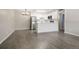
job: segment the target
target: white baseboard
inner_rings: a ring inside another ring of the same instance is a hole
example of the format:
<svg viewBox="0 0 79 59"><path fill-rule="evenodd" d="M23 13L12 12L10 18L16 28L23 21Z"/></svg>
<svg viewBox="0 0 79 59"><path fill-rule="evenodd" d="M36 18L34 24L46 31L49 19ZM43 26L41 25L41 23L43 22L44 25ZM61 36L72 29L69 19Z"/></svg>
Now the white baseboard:
<svg viewBox="0 0 79 59"><path fill-rule="evenodd" d="M71 34L71 35L78 36L79 38L79 35L72 33L68 32L64 32L64 33Z"/></svg>
<svg viewBox="0 0 79 59"><path fill-rule="evenodd" d="M30 28L16 28L16 30L28 30Z"/></svg>
<svg viewBox="0 0 79 59"><path fill-rule="evenodd" d="M1 44L11 35L14 31L11 32L5 37L0 41L0 45Z"/></svg>

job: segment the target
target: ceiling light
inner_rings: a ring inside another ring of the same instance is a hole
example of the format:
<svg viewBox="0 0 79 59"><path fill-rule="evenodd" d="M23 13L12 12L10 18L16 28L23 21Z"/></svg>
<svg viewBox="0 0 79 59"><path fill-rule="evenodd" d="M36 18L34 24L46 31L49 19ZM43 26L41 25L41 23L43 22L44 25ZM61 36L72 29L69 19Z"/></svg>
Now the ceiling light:
<svg viewBox="0 0 79 59"><path fill-rule="evenodd" d="M24 9L24 11L22 11L22 15L27 15L27 16L31 14L29 10L28 12L27 9Z"/></svg>

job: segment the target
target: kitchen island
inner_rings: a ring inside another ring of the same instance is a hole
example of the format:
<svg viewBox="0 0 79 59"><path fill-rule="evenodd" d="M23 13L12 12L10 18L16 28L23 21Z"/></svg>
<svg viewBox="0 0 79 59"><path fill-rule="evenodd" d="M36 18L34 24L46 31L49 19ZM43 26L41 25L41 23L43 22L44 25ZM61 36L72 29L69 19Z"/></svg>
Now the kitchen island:
<svg viewBox="0 0 79 59"><path fill-rule="evenodd" d="M50 32L58 31L58 22L56 21L52 22L46 21L37 21L37 33Z"/></svg>

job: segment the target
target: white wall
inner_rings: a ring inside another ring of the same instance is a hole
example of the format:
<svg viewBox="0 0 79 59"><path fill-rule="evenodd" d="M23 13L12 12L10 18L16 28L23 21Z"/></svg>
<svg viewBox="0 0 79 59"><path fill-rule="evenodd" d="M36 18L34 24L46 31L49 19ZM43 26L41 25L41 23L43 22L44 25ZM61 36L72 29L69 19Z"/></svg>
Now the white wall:
<svg viewBox="0 0 79 59"><path fill-rule="evenodd" d="M65 32L70 34L77 35L79 36L79 9L66 9L65 12Z"/></svg>
<svg viewBox="0 0 79 59"><path fill-rule="evenodd" d="M30 16L24 15L22 15L22 13L21 9L17 10L19 9L15 10L15 26L16 30L20 30L29 29L30 27Z"/></svg>
<svg viewBox="0 0 79 59"><path fill-rule="evenodd" d="M3 10L0 9L0 44L10 35L13 33L15 29L13 28L15 27L14 24L14 10L10 10L6 9L5 10L1 9Z"/></svg>

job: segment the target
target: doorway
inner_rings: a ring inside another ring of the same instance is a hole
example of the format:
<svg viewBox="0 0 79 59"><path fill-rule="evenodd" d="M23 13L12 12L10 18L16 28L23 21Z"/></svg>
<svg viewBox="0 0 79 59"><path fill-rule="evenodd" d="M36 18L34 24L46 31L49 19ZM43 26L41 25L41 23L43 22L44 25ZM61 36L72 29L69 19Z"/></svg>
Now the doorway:
<svg viewBox="0 0 79 59"><path fill-rule="evenodd" d="M60 13L59 16L59 33L60 31L64 32L64 21L65 17L63 16L66 16L62 13Z"/></svg>

